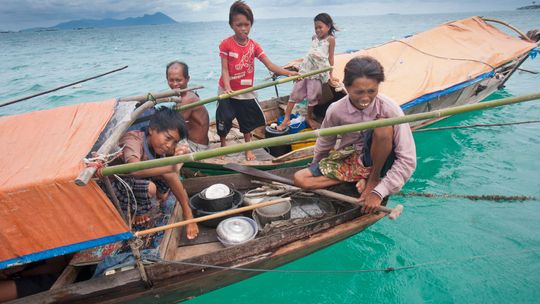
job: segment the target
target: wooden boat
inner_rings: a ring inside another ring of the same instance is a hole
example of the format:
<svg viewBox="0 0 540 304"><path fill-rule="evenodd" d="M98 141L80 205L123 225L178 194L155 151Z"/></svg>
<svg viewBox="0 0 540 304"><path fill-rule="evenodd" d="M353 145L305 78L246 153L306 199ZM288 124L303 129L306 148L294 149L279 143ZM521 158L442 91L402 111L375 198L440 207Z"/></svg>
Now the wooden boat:
<svg viewBox="0 0 540 304"><path fill-rule="evenodd" d="M405 114L421 113L450 107L480 102L495 91L503 87L505 83L529 56L529 52L538 46L524 34L506 23L491 19L475 17L446 23L430 30L401 39L390 41L378 46L335 56L334 75L343 81L343 67L353 57L367 55L374 57L381 62L386 72L386 80L381 84L380 92L392 98L403 110ZM230 162L237 162L265 170L305 164L309 163L313 154L313 146L295 150L282 156L275 157L260 149L256 151L257 161L246 161L242 154L232 155L225 159L209 159L185 164L185 168L196 174L222 174L231 173L222 166ZM283 115L288 100L288 96L266 100L260 103L266 117L267 123L275 122L279 116ZM323 90L324 103L317 107L318 120L322 121L326 108L332 103L345 95L325 84ZM517 32L519 37L512 36L487 23L497 22ZM231 144L242 142L242 134L237 131L229 140ZM410 124L414 128L419 128L438 120L434 119ZM219 147L219 138L211 131L211 147ZM264 129L254 131L256 137L264 139ZM287 66L297 66L302 60L296 60Z"/></svg>
<svg viewBox="0 0 540 304"><path fill-rule="evenodd" d="M182 237L182 231L177 229L168 231L159 247L161 261L144 266L147 282L143 280L138 269L132 269L101 277L75 282L78 273L93 267L84 264L76 256L51 290L13 301L14 303L101 303L148 302L175 303L253 276L261 272L233 270L234 267L264 269L271 269L285 264L358 233L382 218L383 214L362 215L357 207L340 201L316 197L300 198L293 198L294 204L312 203L316 200L328 206L326 213L317 217L298 220L270 229L245 244L230 247L226 247L211 237L213 229L201 230L201 234L208 233L202 242L187 242ZM195 194L214 183L222 183L223 179L217 176L186 180L185 185L191 195ZM259 185L253 184L250 177L240 174L236 174L226 181L228 185L244 192ZM290 168L271 171L281 176L288 177L296 171ZM341 187L340 192L354 195L355 189ZM171 221L179 220L179 208L176 208ZM212 268L211 265L224 267L220 269Z"/></svg>

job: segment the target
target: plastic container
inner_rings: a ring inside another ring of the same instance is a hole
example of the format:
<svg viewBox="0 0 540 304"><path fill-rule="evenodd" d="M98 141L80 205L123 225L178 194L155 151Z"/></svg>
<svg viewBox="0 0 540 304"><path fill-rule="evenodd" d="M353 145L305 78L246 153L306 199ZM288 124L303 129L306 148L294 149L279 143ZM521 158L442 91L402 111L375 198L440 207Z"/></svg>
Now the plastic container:
<svg viewBox="0 0 540 304"><path fill-rule="evenodd" d="M278 146L275 146L266 148L269 153L274 157L278 157L287 153L291 151L291 146L289 145L282 145ZM270 138L277 137L285 135L287 135L289 131L289 128L287 128L282 131L280 131L269 126L265 126L265 138Z"/></svg>
<svg viewBox="0 0 540 304"><path fill-rule="evenodd" d="M307 127L307 124L305 119L302 115L298 114L291 114L290 117L291 122L289 126L289 130L288 134L294 134L299 132ZM282 116L278 117L277 121L279 125L280 124L282 123L284 119L284 115ZM294 121L297 120L297 122Z"/></svg>
<svg viewBox="0 0 540 304"><path fill-rule="evenodd" d="M224 211L225 210L216 211L206 211L202 209L203 204L205 204L198 192L197 194L193 195L189 200L189 205L193 212L194 217L200 217L217 213ZM200 222L200 224L207 227L216 228L221 221L227 218L233 217L237 215L231 215L206 221ZM242 194L238 190L233 190L234 193L232 206L226 210L235 209L242 204L243 200Z"/></svg>
<svg viewBox="0 0 540 304"><path fill-rule="evenodd" d="M232 208L234 201L234 196L235 192L233 191L225 185L221 184L217 184L212 186L205 189L198 194L200 203L199 202L198 208L203 211L207 211L211 212L227 210ZM207 192L217 187L213 186L221 186L218 192L213 193ZM209 193L211 198L206 197Z"/></svg>
<svg viewBox="0 0 540 304"><path fill-rule="evenodd" d="M313 146L316 144L316 139L312 139L310 140L306 140L299 143L293 144L291 144L291 148L293 151L304 148L308 147ZM299 132L305 132L312 131L312 129L310 128L306 128Z"/></svg>

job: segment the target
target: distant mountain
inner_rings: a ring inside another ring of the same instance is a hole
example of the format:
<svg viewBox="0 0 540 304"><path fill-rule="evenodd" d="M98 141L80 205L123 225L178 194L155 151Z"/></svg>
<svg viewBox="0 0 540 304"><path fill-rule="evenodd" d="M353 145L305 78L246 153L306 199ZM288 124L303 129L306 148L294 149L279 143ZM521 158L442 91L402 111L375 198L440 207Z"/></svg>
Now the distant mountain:
<svg viewBox="0 0 540 304"><path fill-rule="evenodd" d="M517 10L527 10L536 9L540 9L540 5L528 5L530 6L526 6L517 8Z"/></svg>
<svg viewBox="0 0 540 304"><path fill-rule="evenodd" d="M55 26L47 28L38 28L28 29L24 31L62 30L71 29L96 28L101 28L114 27L127 26L146 25L169 24L174 24L178 22L161 12L150 15L146 14L141 17L131 17L119 20L117 19L102 19L98 20L92 19L87 19L75 20L61 23Z"/></svg>

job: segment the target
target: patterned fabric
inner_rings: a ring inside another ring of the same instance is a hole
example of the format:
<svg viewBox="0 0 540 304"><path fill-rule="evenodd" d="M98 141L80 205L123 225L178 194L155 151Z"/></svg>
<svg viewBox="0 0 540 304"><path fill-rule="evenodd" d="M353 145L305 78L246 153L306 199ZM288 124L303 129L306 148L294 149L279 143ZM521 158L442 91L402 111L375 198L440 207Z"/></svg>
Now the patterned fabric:
<svg viewBox="0 0 540 304"><path fill-rule="evenodd" d="M319 163L319 168L323 175L330 178L346 182L354 182L368 178L371 171L371 167L364 167L360 160L358 152L351 146L344 149L330 152L329 156L322 159Z"/></svg>
<svg viewBox="0 0 540 304"><path fill-rule="evenodd" d="M230 80L230 85L233 91L251 87L253 86L254 72L255 67L254 60L256 58L260 60L266 57L266 55L260 45L252 39L249 40L246 45L241 45L236 42L232 36L220 42L219 49L221 58L227 59L228 63L228 69ZM220 87L225 88L222 78L220 76L219 83Z"/></svg>
<svg viewBox="0 0 540 304"><path fill-rule="evenodd" d="M169 191L169 187L165 181L156 178L148 179L138 179L126 176L121 179L123 179L131 189L136 200L136 215L140 215L148 213L155 207L156 203L148 197L148 186L151 180L156 186L158 193L164 194ZM112 183L114 192L120 203L123 212L127 212L127 206L131 203L131 208L135 208L135 203L128 189L119 181L115 179Z"/></svg>
<svg viewBox="0 0 540 304"><path fill-rule="evenodd" d="M300 67L299 73L302 74L331 66L328 59L329 55L329 43L328 38L331 36L327 36L326 38L320 40L316 37L313 38L311 46L308 52L304 58ZM326 83L329 79L329 72L319 74L308 77L310 79L319 79L322 83Z"/></svg>

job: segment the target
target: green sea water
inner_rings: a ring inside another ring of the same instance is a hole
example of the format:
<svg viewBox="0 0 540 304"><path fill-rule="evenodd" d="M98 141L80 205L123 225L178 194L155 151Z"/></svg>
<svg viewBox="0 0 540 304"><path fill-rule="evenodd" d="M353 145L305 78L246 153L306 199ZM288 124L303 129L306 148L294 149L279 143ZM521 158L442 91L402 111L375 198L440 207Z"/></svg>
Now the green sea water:
<svg viewBox="0 0 540 304"><path fill-rule="evenodd" d="M284 270L339 270L382 269L390 267L418 266L392 272L324 273L316 274L266 273L195 298L188 303L355 303L363 302L394 303L534 303L540 300L540 292L536 285L540 280L540 201L512 202L473 201L453 198L392 197L388 205L403 204L406 210L397 221L381 220L361 233L280 268ZM173 59L186 60L191 67L191 84L206 86L200 93L203 97L214 96L220 67L216 45L231 32L224 21L159 26L32 33L0 34L0 103L28 95L129 64L125 71L11 106L0 108L0 115L8 115L69 104L167 89L163 67ZM486 194L540 196L540 124L526 124L492 128L479 128L415 133L418 161L417 170L402 191L444 194ZM337 35L337 52L363 48L425 30L444 22L472 15L472 14L402 15L334 18L341 30ZM301 56L307 51L313 30L310 18L257 20L251 36L260 42L273 61L280 64ZM540 119L540 105L536 101L454 116L433 125L440 126L497 123ZM506 84L506 88L493 94L489 99L539 92L540 76L518 71ZM540 26L539 11L474 13L504 20L525 31ZM540 59L525 61L524 69L540 71ZM261 83L267 75L260 63L257 67L256 82ZM273 96L274 89L260 91L261 98ZM282 94L289 93L290 85L279 87Z"/></svg>

